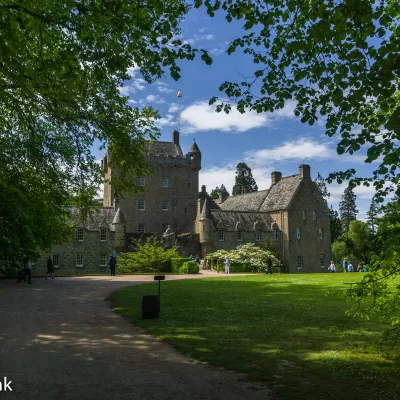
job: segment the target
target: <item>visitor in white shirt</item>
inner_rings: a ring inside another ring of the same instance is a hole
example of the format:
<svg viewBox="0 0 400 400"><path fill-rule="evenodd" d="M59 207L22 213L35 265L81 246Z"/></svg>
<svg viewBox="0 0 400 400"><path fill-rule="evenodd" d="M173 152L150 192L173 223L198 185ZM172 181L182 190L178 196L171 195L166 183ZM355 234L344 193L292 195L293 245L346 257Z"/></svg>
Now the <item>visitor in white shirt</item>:
<svg viewBox="0 0 400 400"><path fill-rule="evenodd" d="M328 266L328 271L331 272L336 272L336 267L333 261L331 261L331 263L329 267Z"/></svg>

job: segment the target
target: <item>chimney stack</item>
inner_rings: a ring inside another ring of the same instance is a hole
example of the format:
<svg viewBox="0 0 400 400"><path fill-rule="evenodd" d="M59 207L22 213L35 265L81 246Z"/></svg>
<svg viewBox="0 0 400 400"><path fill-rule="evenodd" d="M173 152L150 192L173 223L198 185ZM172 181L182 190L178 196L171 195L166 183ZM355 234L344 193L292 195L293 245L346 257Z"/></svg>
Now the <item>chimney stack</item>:
<svg viewBox="0 0 400 400"><path fill-rule="evenodd" d="M271 174L271 184L274 185L279 182L282 178L282 173L277 171L273 171Z"/></svg>
<svg viewBox="0 0 400 400"><path fill-rule="evenodd" d="M303 164L299 166L299 171L301 178L306 179L311 179L310 166L305 164Z"/></svg>
<svg viewBox="0 0 400 400"><path fill-rule="evenodd" d="M206 187L207 186L203 185L201 187L201 192L202 196L206 196Z"/></svg>
<svg viewBox="0 0 400 400"><path fill-rule="evenodd" d="M179 132L176 130L174 130L172 134L172 140L175 145L179 145L180 144L179 141L180 140L179 137Z"/></svg>
<svg viewBox="0 0 400 400"><path fill-rule="evenodd" d="M221 204L226 200L226 196L222 195L224 194L219 194L219 204Z"/></svg>

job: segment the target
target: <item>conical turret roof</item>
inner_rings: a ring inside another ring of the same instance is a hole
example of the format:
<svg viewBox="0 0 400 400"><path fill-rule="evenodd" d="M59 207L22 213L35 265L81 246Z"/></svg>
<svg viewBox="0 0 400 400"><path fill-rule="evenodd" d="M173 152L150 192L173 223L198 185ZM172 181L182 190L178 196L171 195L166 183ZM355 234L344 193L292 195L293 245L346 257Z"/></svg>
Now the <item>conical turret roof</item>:
<svg viewBox="0 0 400 400"><path fill-rule="evenodd" d="M204 201L200 216L200 221L205 220L207 220L209 217L209 211L207 205L207 199L204 200L206 201Z"/></svg>
<svg viewBox="0 0 400 400"><path fill-rule="evenodd" d="M197 152L200 153L200 152L199 148L195 142L194 142L190 148L189 151L189 153L193 153Z"/></svg>
<svg viewBox="0 0 400 400"><path fill-rule="evenodd" d="M112 222L112 224L125 224L126 222L126 220L120 208L119 207L116 213Z"/></svg>

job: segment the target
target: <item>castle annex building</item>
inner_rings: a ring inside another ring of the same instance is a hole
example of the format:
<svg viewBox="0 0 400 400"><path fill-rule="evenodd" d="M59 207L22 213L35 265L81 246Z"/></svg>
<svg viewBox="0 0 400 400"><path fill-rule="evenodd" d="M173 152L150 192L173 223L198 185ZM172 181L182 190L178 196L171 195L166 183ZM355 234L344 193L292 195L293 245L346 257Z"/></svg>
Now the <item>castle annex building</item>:
<svg viewBox="0 0 400 400"><path fill-rule="evenodd" d="M127 252L130 238L152 234L161 235L167 231L173 232L182 253L198 252L203 257L219 249L231 249L242 243L250 242L257 243L267 237L274 243L286 270L292 272L318 272L326 270L331 258L329 210L314 182L308 165L300 165L299 174L285 177L279 172L273 172L271 187L265 190L214 200L208 195L204 186L199 190L199 172L201 168L201 153L197 144L193 143L187 154L183 154L179 141L179 132L173 131L172 142L156 142L150 145L148 160L154 167L154 175L139 178L138 185L143 187L143 192L129 198L115 199L112 184L105 183L103 206L86 224L78 225L74 237L67 243L56 246L51 250L54 265L60 274L86 274L108 272L107 260L114 247ZM102 160L105 177L112 182L113 171L108 165L109 153ZM38 262L34 268L34 274L45 273L47 253Z"/></svg>

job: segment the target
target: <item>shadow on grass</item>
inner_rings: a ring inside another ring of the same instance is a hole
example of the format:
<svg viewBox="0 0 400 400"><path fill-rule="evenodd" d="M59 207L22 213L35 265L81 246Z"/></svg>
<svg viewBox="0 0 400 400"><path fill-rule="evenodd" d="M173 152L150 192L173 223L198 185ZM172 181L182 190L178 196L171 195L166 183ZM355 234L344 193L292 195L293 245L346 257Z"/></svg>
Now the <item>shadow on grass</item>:
<svg viewBox="0 0 400 400"><path fill-rule="evenodd" d="M250 379L268 381L280 399L390 399L397 398L400 388L398 381L399 367L398 352L388 351L377 345L384 328L372 322L350 319L343 314L349 306L344 300L326 295L327 289L334 287L343 290L341 278L316 278L307 283L307 277L277 277L272 278L255 277L169 282L163 286L161 297L161 317L157 320L142 320L140 314L140 303L142 295L152 293L146 286L122 289L113 294L110 300L115 310L189 355L216 366L246 373ZM339 330L331 327L344 327ZM346 276L345 282L351 278Z"/></svg>

